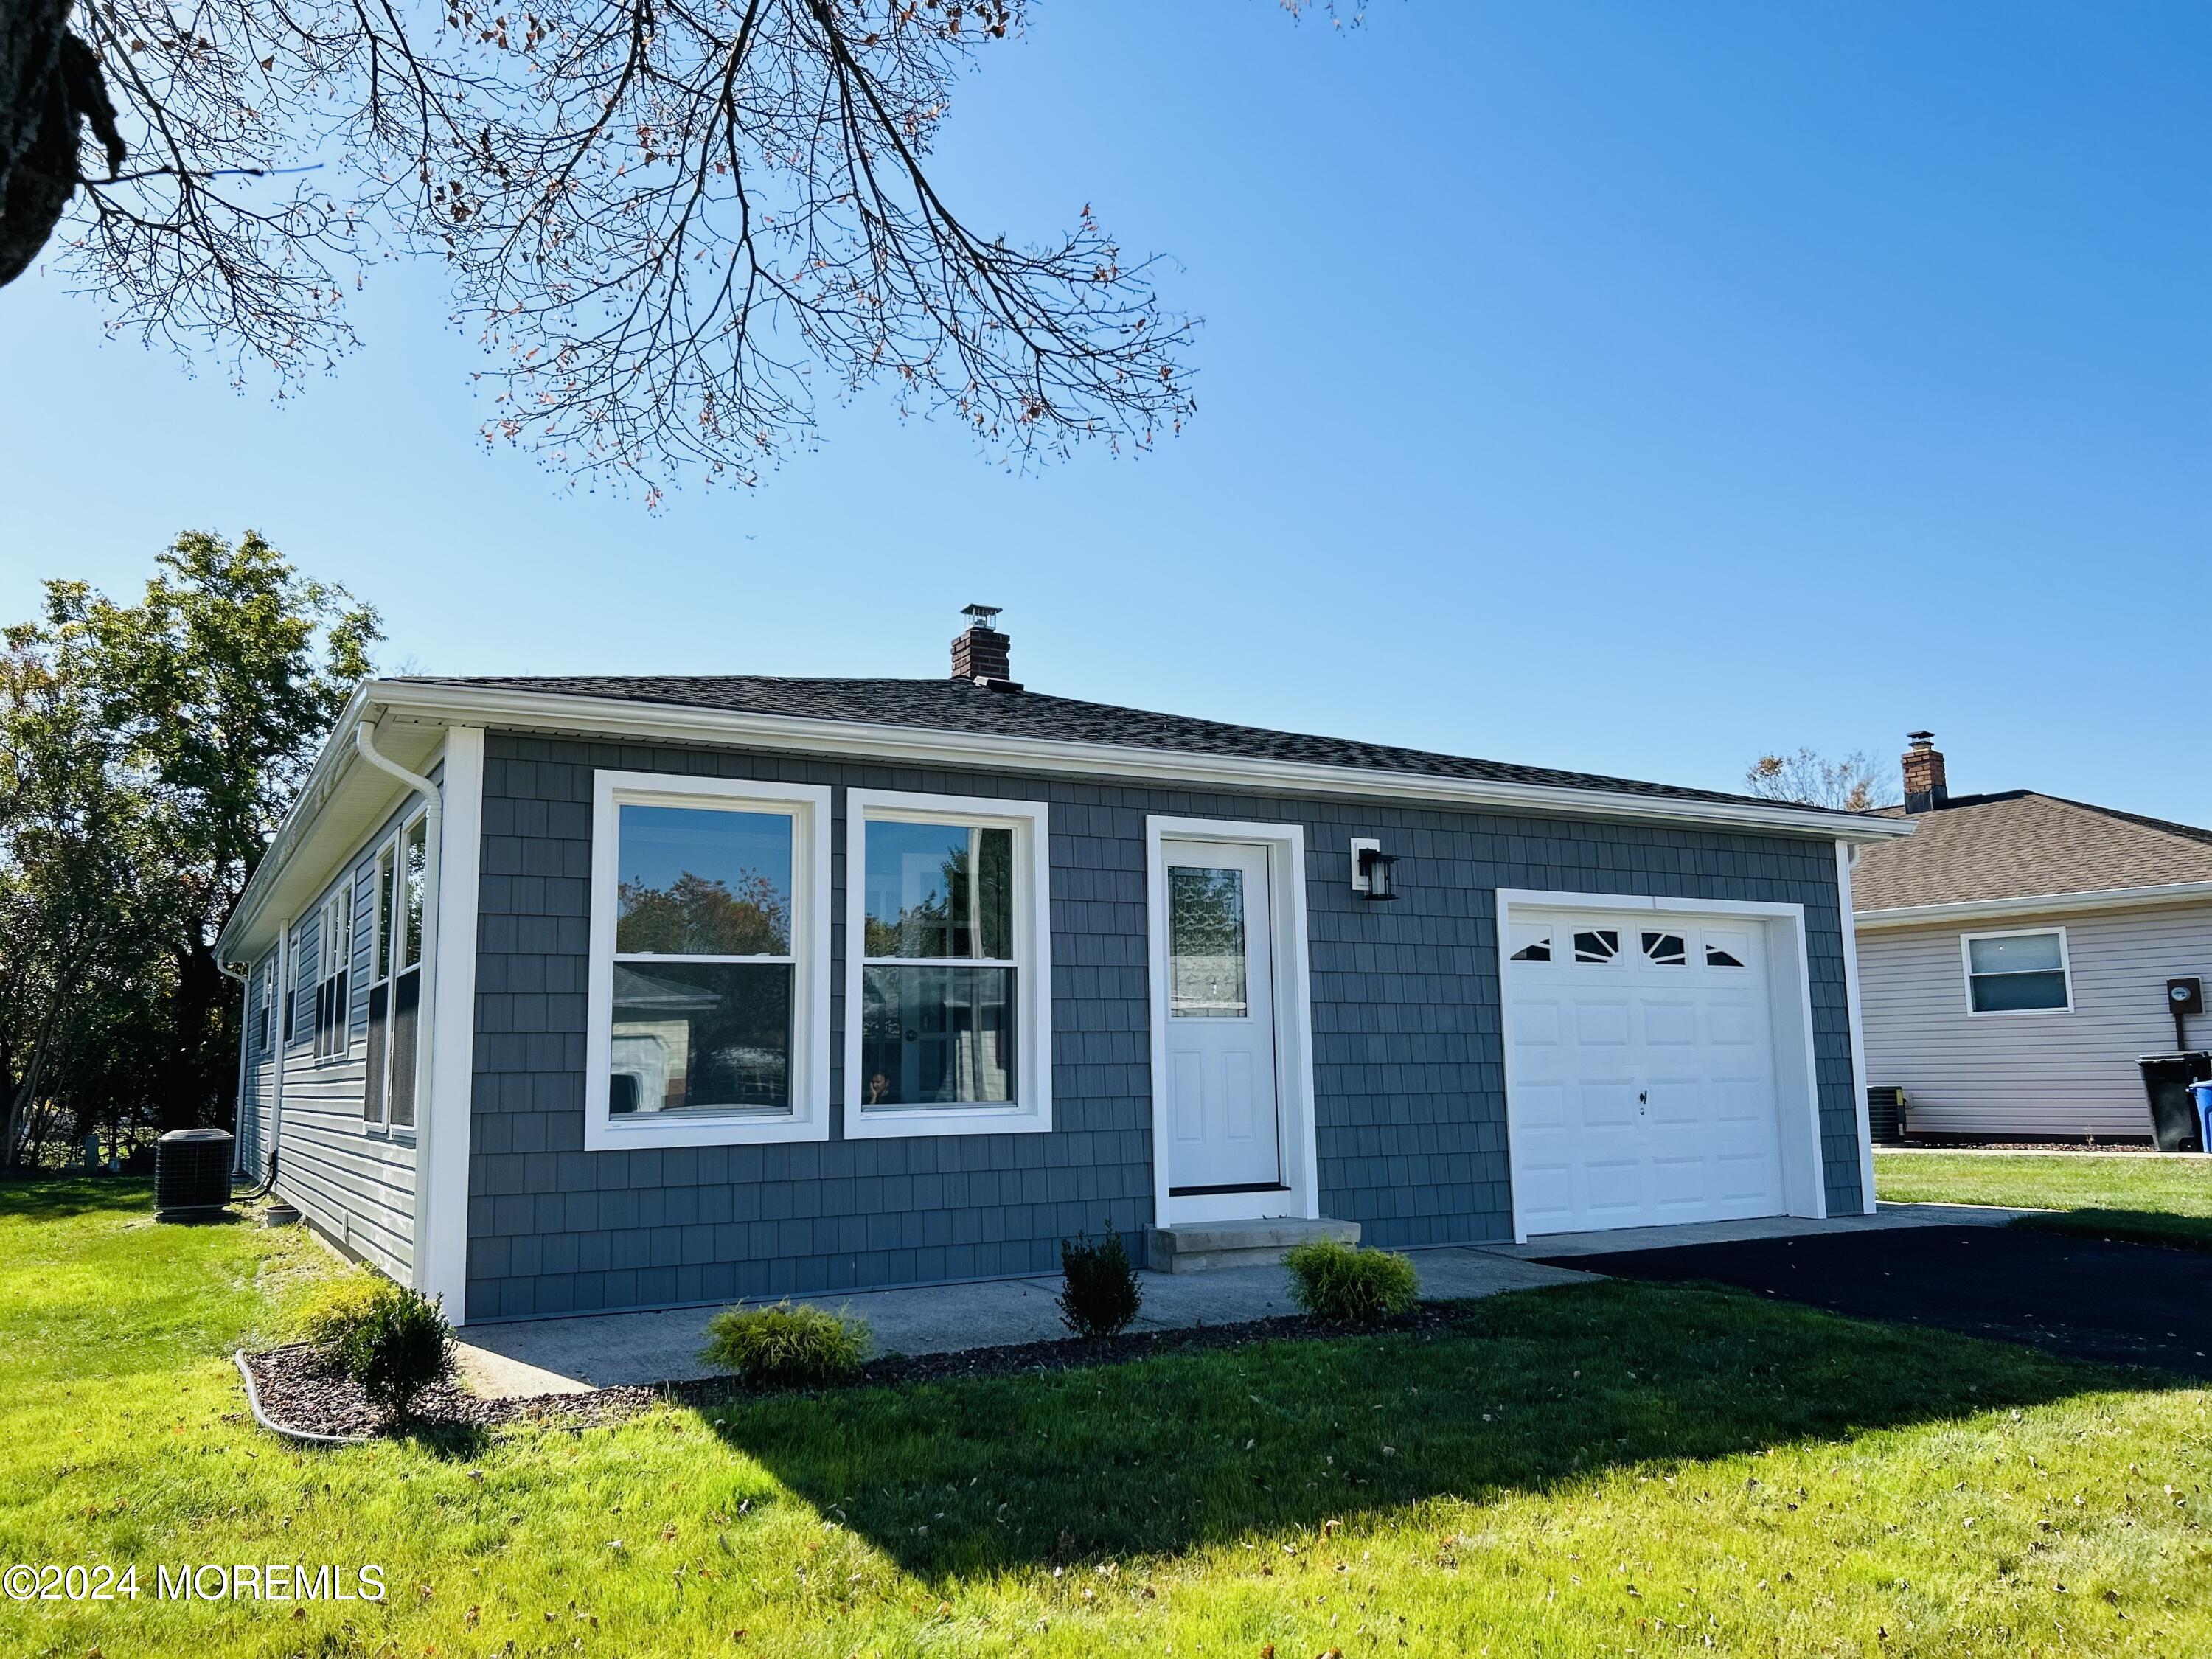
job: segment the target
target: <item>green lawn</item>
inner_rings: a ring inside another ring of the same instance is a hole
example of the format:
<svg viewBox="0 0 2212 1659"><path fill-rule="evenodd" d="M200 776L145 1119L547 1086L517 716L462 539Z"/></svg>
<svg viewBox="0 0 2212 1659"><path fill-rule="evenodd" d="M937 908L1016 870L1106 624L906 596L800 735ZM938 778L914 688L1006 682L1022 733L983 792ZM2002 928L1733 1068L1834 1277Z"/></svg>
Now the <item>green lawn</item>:
<svg viewBox="0 0 2212 1659"><path fill-rule="evenodd" d="M0 1652L78 1656L911 1654L1479 1654L1963 1655L2212 1651L2212 1397L2002 1346L1847 1321L1733 1293L1618 1283L1528 1293L1476 1304L1456 1328L1195 1354L1049 1376L775 1399L714 1414L666 1408L611 1430L514 1429L476 1446L401 1443L329 1452L293 1448L252 1427L224 1350L271 1323L325 1259L300 1233L153 1227L142 1185L0 1189L0 1561L136 1564L143 1592L135 1602L0 1604ZM383 1565L387 1603L224 1606L153 1599L155 1564L267 1562Z"/></svg>
<svg viewBox="0 0 2212 1659"><path fill-rule="evenodd" d="M2005 1155L2002 1154L1876 1153L1877 1196L1891 1201L1937 1201L2043 1209L2054 1213L2025 1218L2020 1224L2081 1235L2212 1250L2212 1159L2078 1153Z"/></svg>

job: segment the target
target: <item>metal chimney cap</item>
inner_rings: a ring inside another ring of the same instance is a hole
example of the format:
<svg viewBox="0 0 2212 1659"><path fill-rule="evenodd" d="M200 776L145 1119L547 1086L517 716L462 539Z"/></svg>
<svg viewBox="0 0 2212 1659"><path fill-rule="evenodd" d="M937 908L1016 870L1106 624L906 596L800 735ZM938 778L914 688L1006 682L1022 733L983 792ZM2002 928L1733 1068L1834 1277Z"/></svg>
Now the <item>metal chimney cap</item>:
<svg viewBox="0 0 2212 1659"><path fill-rule="evenodd" d="M995 631L996 619L1004 607L978 604L970 604L963 607L963 615L970 618L970 626Z"/></svg>

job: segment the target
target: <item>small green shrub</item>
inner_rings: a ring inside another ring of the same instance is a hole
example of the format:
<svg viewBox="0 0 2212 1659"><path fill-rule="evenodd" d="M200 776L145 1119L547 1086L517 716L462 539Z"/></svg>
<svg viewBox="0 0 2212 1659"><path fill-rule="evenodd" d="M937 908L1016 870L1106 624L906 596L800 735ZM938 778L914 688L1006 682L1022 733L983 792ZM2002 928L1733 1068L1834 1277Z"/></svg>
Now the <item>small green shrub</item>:
<svg viewBox="0 0 2212 1659"><path fill-rule="evenodd" d="M1284 1256L1293 1298L1308 1313L1318 1318L1348 1323L1372 1324L1409 1312L1418 1301L1419 1279L1412 1261L1402 1254L1357 1247L1330 1240L1316 1240L1294 1247Z"/></svg>
<svg viewBox="0 0 2212 1659"><path fill-rule="evenodd" d="M383 1281L364 1310L338 1336L334 1347L344 1370L371 1400L393 1417L404 1415L423 1389L451 1375L453 1364L451 1331L440 1303L413 1289Z"/></svg>
<svg viewBox="0 0 2212 1659"><path fill-rule="evenodd" d="M334 1352L347 1332L366 1316L389 1281L366 1268L357 1267L315 1281L289 1316L289 1326L297 1340Z"/></svg>
<svg viewBox="0 0 2212 1659"><path fill-rule="evenodd" d="M1088 1338L1104 1338L1121 1331L1133 1320L1142 1304L1142 1290L1120 1235L1110 1229L1095 1243L1085 1235L1061 1243L1064 1286L1056 1301L1065 1323L1076 1334Z"/></svg>
<svg viewBox="0 0 2212 1659"><path fill-rule="evenodd" d="M805 1386L847 1381L858 1372L871 1346L871 1334L865 1321L809 1305L796 1305L787 1300L770 1307L728 1309L711 1318L707 1328L708 1340L701 1352L702 1360L754 1386Z"/></svg>

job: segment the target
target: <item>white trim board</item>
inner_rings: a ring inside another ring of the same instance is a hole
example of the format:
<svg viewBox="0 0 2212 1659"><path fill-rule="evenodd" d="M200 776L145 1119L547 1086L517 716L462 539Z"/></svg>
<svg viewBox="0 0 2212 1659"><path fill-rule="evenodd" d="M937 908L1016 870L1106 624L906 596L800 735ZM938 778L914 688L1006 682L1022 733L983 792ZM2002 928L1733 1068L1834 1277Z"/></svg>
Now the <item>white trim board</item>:
<svg viewBox="0 0 2212 1659"><path fill-rule="evenodd" d="M1862 1178L1863 1213L1871 1216L1877 1212L1865 1053L1862 985L1855 928L1849 922L1852 911L1851 866L1857 849L1840 839L1835 844L1839 909L1845 924L1842 927L1847 1011L1850 1030L1854 1098Z"/></svg>
<svg viewBox="0 0 2212 1659"><path fill-rule="evenodd" d="M848 787L846 801L846 882L842 1133L849 1139L948 1134L1040 1133L1052 1128L1051 1048L1053 985L1050 955L1049 810L1046 802ZM881 820L952 821L1012 829L1015 833L1015 928L1018 936L1016 1106L969 1105L866 1111L861 1104L862 1006L866 925L865 830L871 811Z"/></svg>
<svg viewBox="0 0 2212 1659"><path fill-rule="evenodd" d="M419 1058L416 1109L416 1213L413 1252L415 1285L424 1293L442 1298L447 1315L456 1326L465 1321L477 985L485 734L481 727L456 727L448 733L439 782L442 798L434 925L428 932L423 967L431 1014L428 1053Z"/></svg>
<svg viewBox="0 0 2212 1659"><path fill-rule="evenodd" d="M1855 927L1863 929L1884 929L2023 916L2154 907L2195 902L2212 903L2212 882L2191 882L2147 886L1863 910L1854 913Z"/></svg>
<svg viewBox="0 0 2212 1659"><path fill-rule="evenodd" d="M1157 1225L1280 1217L1320 1218L1304 834L1300 823L1147 816L1146 831L1154 1221ZM1269 852L1271 916L1275 951L1277 1099L1284 1191L1172 1197L1169 1190L1167 1067L1167 921L1163 842L1186 839L1260 846Z"/></svg>
<svg viewBox="0 0 2212 1659"><path fill-rule="evenodd" d="M1525 909L1724 917L1762 921L1765 926L1785 1198L1791 1215L1826 1218L1827 1211L1804 907L1802 903L1667 898L1651 896L1498 889L1496 895L1499 1029L1506 1097L1506 1135L1515 1241L1526 1243L1528 1235L1522 1214L1522 1182L1518 1144L1512 1132L1512 1103L1515 1089L1510 996L1506 988L1506 957L1513 911Z"/></svg>

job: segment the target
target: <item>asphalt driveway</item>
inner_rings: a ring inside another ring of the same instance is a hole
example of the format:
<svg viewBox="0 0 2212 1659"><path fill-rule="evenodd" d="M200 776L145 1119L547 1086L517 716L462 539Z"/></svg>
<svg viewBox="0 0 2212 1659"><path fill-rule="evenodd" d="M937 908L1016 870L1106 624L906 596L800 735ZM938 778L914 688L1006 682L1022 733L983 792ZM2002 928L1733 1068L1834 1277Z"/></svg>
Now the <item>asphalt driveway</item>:
<svg viewBox="0 0 2212 1659"><path fill-rule="evenodd" d="M2016 1227L1936 1226L1657 1249L1557 1259L1557 1265L1660 1282L1708 1279L1863 1317L1942 1327L1975 1336L2022 1343L2109 1364L2148 1366L2212 1379L2212 1254L2087 1239Z"/></svg>

